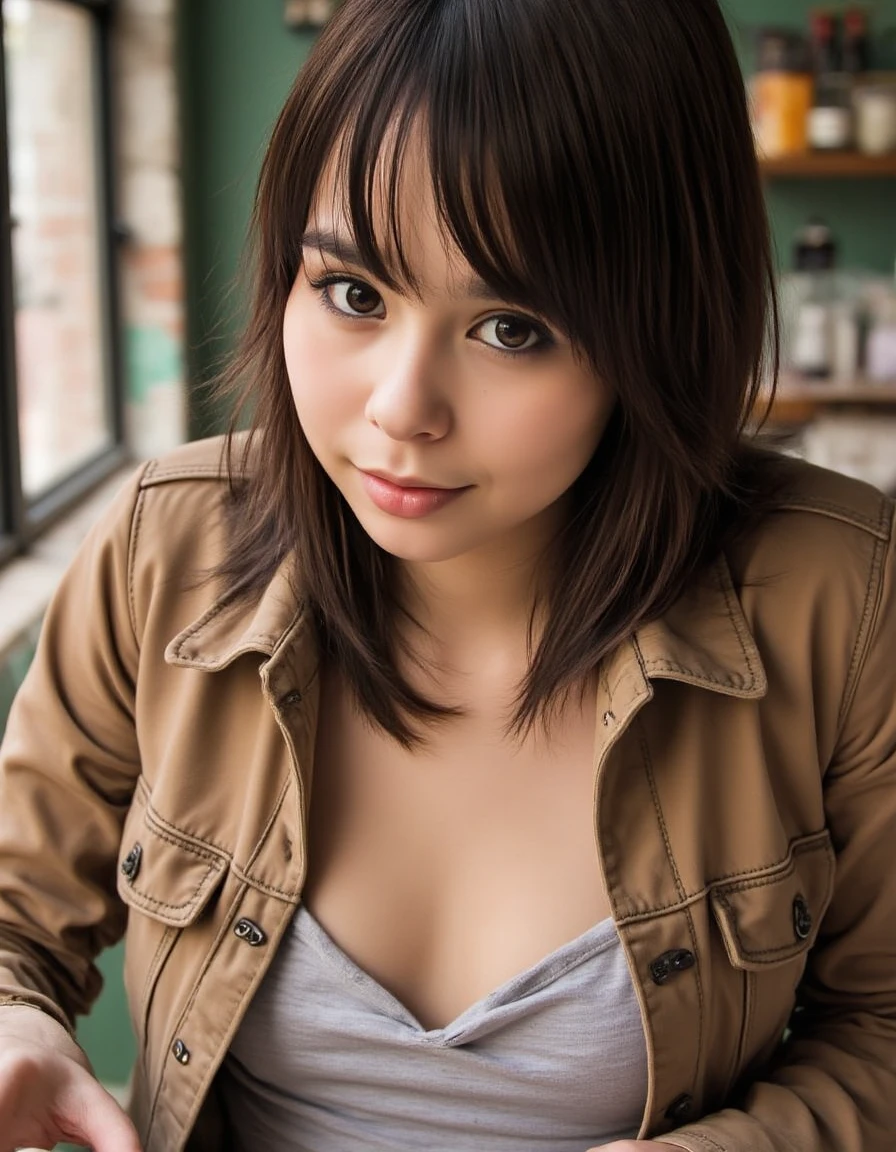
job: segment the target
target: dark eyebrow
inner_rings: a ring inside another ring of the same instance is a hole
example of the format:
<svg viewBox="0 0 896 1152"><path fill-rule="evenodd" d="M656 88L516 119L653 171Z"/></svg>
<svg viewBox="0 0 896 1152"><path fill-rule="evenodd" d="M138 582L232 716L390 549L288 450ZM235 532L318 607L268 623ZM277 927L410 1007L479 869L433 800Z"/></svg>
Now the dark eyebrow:
<svg viewBox="0 0 896 1152"><path fill-rule="evenodd" d="M302 247L313 249L340 262L353 265L371 272L357 244L351 238L339 235L333 231L312 229L305 232L302 239ZM478 275L472 274L458 284L457 296L481 300L502 300L502 295Z"/></svg>
<svg viewBox="0 0 896 1152"><path fill-rule="evenodd" d="M342 262L354 264L363 268L367 267L359 248L353 240L338 236L335 232L324 230L309 230L302 237L302 248L311 248Z"/></svg>

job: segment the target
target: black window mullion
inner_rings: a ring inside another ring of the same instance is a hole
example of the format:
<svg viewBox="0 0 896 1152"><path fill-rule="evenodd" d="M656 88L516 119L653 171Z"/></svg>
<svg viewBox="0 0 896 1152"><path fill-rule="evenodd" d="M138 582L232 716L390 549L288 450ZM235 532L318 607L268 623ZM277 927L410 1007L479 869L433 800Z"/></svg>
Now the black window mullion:
<svg viewBox="0 0 896 1152"><path fill-rule="evenodd" d="M5 68L5 54L0 50L0 561L22 548L26 534L26 513L21 479L15 337L15 304L13 280L12 233L15 224L11 215L9 174Z"/></svg>
<svg viewBox="0 0 896 1152"><path fill-rule="evenodd" d="M10 218L10 189L5 66L4 52L0 51L0 220L7 221L0 234L0 562L23 549L42 531L127 459L124 439L123 371L122 367L116 246L121 229L116 225L113 168L113 130L111 108L110 27L115 0L61 0L72 7L86 8L93 13L93 38L94 109L97 145L95 159L99 197L99 231L104 359L104 398L111 443L51 486L36 499L28 501L23 491L18 406L12 240L13 222Z"/></svg>
<svg viewBox="0 0 896 1152"><path fill-rule="evenodd" d="M112 4L106 0L90 5L97 8L95 66L97 70L96 92L99 153L96 161L99 167L98 185L102 199L102 253L104 318L106 341L106 406L115 447L120 447L124 440L123 363L122 359L120 301L118 266L119 246L125 231L117 217L115 181L113 171L114 135L111 64L111 30Z"/></svg>

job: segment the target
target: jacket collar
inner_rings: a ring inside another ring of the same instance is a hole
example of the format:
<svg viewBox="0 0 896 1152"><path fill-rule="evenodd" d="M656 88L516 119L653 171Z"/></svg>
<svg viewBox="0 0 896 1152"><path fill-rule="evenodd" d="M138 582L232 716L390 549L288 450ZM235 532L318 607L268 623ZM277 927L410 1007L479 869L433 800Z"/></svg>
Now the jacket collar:
<svg viewBox="0 0 896 1152"><path fill-rule="evenodd" d="M169 664L214 672L226 668L242 655L252 652L271 658L286 638L294 633L303 615L303 607L291 576L292 565L288 556L280 565L259 600L254 604L237 601L226 595L216 600L207 611L172 639L165 651L165 659Z"/></svg>
<svg viewBox="0 0 896 1152"><path fill-rule="evenodd" d="M645 689L644 680L672 679L731 696L754 700L765 695L767 683L762 661L737 596L726 559L720 556L697 583L689 587L661 618L637 630L630 644L624 645L611 662L613 681L635 675ZM282 564L256 605L235 604L225 597L216 601L202 616L177 635L166 648L165 658L169 664L218 672L249 651L270 658L288 642L293 643L305 632L302 607L295 590L288 558Z"/></svg>
<svg viewBox="0 0 896 1152"><path fill-rule="evenodd" d="M651 679L673 679L727 695L748 699L762 698L767 690L767 679L760 655L736 593L727 561L721 555L698 581L689 587L662 617L638 630L634 640L645 675Z"/></svg>

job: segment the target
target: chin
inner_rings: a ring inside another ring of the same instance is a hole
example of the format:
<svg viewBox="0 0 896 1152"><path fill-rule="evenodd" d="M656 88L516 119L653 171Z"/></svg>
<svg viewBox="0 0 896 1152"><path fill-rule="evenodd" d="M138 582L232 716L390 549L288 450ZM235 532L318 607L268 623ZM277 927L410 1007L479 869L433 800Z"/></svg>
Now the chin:
<svg viewBox="0 0 896 1152"><path fill-rule="evenodd" d="M431 521L397 520L385 523L378 517L362 517L355 514L363 530L378 547L398 560L410 563L436 563L452 560L474 549L478 543L468 538L462 539L458 533Z"/></svg>
<svg viewBox="0 0 896 1152"><path fill-rule="evenodd" d="M366 532L378 547L398 560L417 564L446 562L454 559L470 551L470 545L446 540L436 540L430 533L425 540L422 533L415 540L412 533L406 531L396 532L378 532L370 531L365 527Z"/></svg>

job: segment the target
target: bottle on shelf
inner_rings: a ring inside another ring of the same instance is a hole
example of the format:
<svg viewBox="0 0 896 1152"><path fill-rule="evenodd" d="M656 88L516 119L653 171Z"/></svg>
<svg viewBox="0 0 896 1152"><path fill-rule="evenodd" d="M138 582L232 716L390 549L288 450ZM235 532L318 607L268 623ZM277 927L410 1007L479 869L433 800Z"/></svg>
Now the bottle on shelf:
<svg viewBox="0 0 896 1152"><path fill-rule="evenodd" d="M861 8L851 7L844 12L842 20L842 51L841 60L842 70L856 80L869 69L869 33L867 15Z"/></svg>
<svg viewBox="0 0 896 1152"><path fill-rule="evenodd" d="M769 160L806 151L808 144L807 125L813 94L813 83L805 38L790 30L771 27L759 28L757 46L757 67L751 83L751 100L754 132L758 153Z"/></svg>
<svg viewBox="0 0 896 1152"><path fill-rule="evenodd" d="M793 299L791 304L793 331L789 357L793 368L805 377L821 380L830 378L834 370L834 326L836 291L834 278L837 258L836 243L829 227L820 220L811 220L798 234L794 249L794 276L792 280Z"/></svg>
<svg viewBox="0 0 896 1152"><path fill-rule="evenodd" d="M880 284L870 303L870 314L871 324L867 339L867 374L870 381L876 384L885 384L896 385L896 277L892 280Z"/></svg>
<svg viewBox="0 0 896 1152"><path fill-rule="evenodd" d="M864 84L856 88L854 95L856 122L856 143L859 151L869 156L883 156L896 152L896 83Z"/></svg>
<svg viewBox="0 0 896 1152"><path fill-rule="evenodd" d="M859 152L869 155L884 155L896 151L896 84L881 77L869 78L870 50L868 20L865 12L859 7L850 7L844 12L842 27L842 67L852 86L851 99L854 117L854 142Z"/></svg>
<svg viewBox="0 0 896 1152"><path fill-rule="evenodd" d="M808 115L807 133L809 146L817 151L842 151L852 148L854 140L852 100L853 80L851 74L843 68L838 39L839 17L831 11L821 10L813 12L810 22L810 50L814 79L813 100ZM851 56L855 58L858 42L851 45Z"/></svg>

